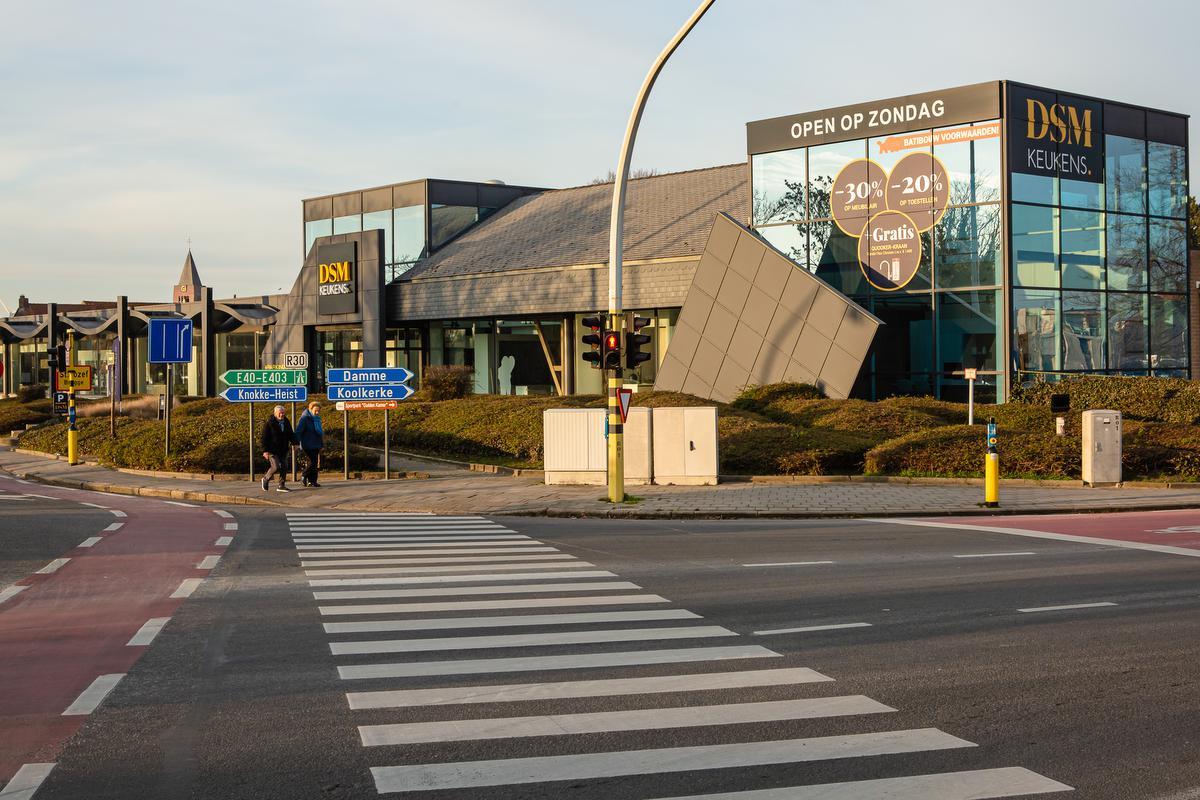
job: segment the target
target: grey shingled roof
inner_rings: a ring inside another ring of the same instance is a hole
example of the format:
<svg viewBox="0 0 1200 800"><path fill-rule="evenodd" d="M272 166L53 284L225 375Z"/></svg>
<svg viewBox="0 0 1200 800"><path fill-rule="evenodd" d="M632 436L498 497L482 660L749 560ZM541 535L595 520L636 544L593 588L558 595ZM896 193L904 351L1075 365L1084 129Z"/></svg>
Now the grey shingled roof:
<svg viewBox="0 0 1200 800"><path fill-rule="evenodd" d="M612 183L546 191L516 200L437 251L403 276L403 280L496 272L519 269L601 263L607 262ZM742 163L635 179L628 185L624 223L625 261L700 255L716 214L723 211L738 219L747 219L749 212L748 168Z"/></svg>

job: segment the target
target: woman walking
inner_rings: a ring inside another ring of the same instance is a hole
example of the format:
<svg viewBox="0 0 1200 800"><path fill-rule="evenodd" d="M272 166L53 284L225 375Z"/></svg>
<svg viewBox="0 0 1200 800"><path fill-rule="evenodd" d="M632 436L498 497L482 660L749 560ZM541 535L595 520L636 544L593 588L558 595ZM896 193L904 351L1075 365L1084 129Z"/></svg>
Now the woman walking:
<svg viewBox="0 0 1200 800"><path fill-rule="evenodd" d="M320 404L315 401L309 403L308 407L297 422L295 432L306 459L306 463L303 475L303 486L321 488L318 479L318 464L319 454L324 445L324 436L320 412Z"/></svg>

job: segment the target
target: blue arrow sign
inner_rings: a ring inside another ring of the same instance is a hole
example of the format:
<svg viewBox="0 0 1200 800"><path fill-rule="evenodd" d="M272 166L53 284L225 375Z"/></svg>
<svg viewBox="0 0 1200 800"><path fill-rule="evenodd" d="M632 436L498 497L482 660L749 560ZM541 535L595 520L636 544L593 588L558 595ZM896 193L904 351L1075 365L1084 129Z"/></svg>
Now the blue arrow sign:
<svg viewBox="0 0 1200 800"><path fill-rule="evenodd" d="M381 368L329 368L326 373L326 383L331 384L403 384L413 377L413 373L405 368Z"/></svg>
<svg viewBox="0 0 1200 800"><path fill-rule="evenodd" d="M191 319L165 318L154 318L149 321L148 341L149 345L148 363L190 363L192 359L192 348L193 326Z"/></svg>
<svg viewBox="0 0 1200 800"><path fill-rule="evenodd" d="M307 387L301 386L265 386L261 387L239 386L231 386L221 393L221 397L230 402L304 402L307 398Z"/></svg>
<svg viewBox="0 0 1200 800"><path fill-rule="evenodd" d="M328 400L333 401L372 400L403 400L413 394L414 390L405 384L356 384L352 385L328 385Z"/></svg>

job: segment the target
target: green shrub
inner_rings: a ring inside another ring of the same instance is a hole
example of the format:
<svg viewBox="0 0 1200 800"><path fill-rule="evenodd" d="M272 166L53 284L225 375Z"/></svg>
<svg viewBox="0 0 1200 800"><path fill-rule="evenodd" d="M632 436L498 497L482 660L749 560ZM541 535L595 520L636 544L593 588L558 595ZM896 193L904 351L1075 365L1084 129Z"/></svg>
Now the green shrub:
<svg viewBox="0 0 1200 800"><path fill-rule="evenodd" d="M422 388L427 389L431 401L439 401L459 399L466 398L472 390L474 383L474 372L471 367L460 365L435 365L427 368L422 379Z"/></svg>
<svg viewBox="0 0 1200 800"><path fill-rule="evenodd" d="M1176 378L1126 377L1120 376L1079 376L1056 382L1042 382L1015 388L1013 399L1025 404L1049 406L1051 394L1065 394L1069 396L1072 416L1090 409L1105 409L1121 411L1128 419L1195 424L1200 422L1200 383Z"/></svg>
<svg viewBox="0 0 1200 800"><path fill-rule="evenodd" d="M49 399L41 398L33 401L23 402L18 399L12 399L0 400L0 434L7 435L10 431L23 429L26 425L38 424L52 418L52 405Z"/></svg>
<svg viewBox="0 0 1200 800"><path fill-rule="evenodd" d="M914 432L888 441L873 448L865 454L864 466L868 474L966 476L982 477L985 458L985 428L980 425L972 426L956 425ZM1080 473L1080 440L1075 437L1056 437L1052 431L1045 433L1030 433L1001 427L999 448L1002 477L1078 478Z"/></svg>
<svg viewBox="0 0 1200 800"><path fill-rule="evenodd" d="M48 387L42 384L33 384L31 385L19 387L16 392L16 398L19 403L29 403L37 400L46 398Z"/></svg>

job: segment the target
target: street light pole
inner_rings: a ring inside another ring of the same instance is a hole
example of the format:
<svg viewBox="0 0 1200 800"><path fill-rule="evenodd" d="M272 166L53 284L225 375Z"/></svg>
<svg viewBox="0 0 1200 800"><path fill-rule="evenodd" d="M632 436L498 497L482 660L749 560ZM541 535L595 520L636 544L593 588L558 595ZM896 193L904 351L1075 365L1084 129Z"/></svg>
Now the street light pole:
<svg viewBox="0 0 1200 800"><path fill-rule="evenodd" d="M621 335L622 323L622 248L624 204L633 145L648 96L665 63L716 0L703 0L655 60L638 93L627 124L614 181L609 243L609 295L608 300L609 322L608 329ZM619 395L622 384L620 367L608 371L608 438L607 442L608 462L608 500L617 503L624 500L623 426L620 415Z"/></svg>

